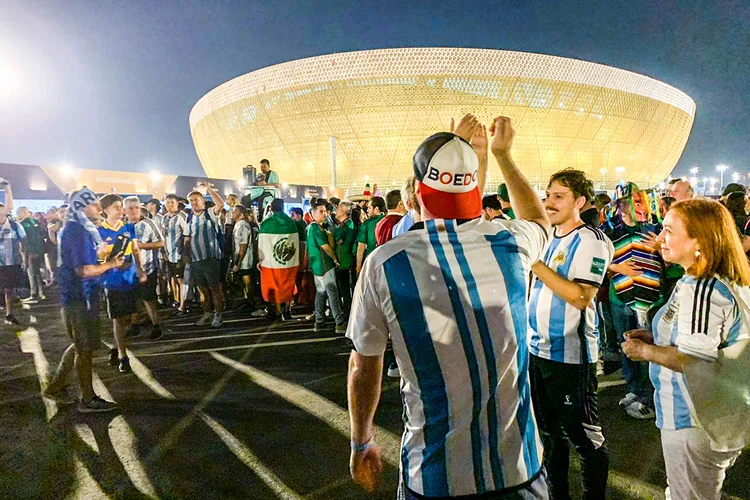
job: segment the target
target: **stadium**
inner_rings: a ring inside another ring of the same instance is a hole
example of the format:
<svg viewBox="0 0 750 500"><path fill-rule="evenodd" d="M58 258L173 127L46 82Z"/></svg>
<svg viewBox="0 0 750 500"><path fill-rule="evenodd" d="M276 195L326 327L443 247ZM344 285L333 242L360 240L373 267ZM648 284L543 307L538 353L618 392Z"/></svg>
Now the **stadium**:
<svg viewBox="0 0 750 500"><path fill-rule="evenodd" d="M243 167L267 158L284 183L342 187L356 191L368 183L388 188L400 185L411 172L412 156L417 146L430 134L447 128L451 120L471 111L487 124L496 115L510 116L515 126L514 157L532 183L542 183L559 168L574 167L586 171L600 189L609 189L625 178L644 187L660 182L673 170L687 142L695 115L695 102L685 93L653 78L600 64L547 55L499 50L450 48L403 48L337 53L287 62L254 71L230 80L204 95L191 110L189 121L196 152L208 177L240 180ZM490 169L489 187L502 182L497 171Z"/></svg>

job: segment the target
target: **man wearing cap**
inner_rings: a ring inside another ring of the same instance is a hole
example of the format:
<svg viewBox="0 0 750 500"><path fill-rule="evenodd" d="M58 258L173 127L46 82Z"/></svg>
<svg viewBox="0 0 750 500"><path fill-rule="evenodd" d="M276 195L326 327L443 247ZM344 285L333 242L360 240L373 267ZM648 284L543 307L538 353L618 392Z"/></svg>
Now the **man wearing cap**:
<svg viewBox="0 0 750 500"><path fill-rule="evenodd" d="M511 158L510 150L514 132L508 118L498 116L490 127L492 149L520 221L482 220L480 180L487 168L487 130L471 115L466 115L453 133L438 133L426 139L414 154L414 173L423 222L370 254L357 284L347 335L353 342L348 378L349 411L351 422L351 473L355 482L372 491L382 472L373 419L380 395L383 355L390 337L402 378L401 387L406 419L401 452L401 490L407 499L462 496L473 498L489 493L494 498L548 498L542 462L542 447L533 412L528 378L527 299L529 269L542 255L550 225L541 202Z"/></svg>
<svg viewBox="0 0 750 500"><path fill-rule="evenodd" d="M78 407L79 412L86 413L110 411L117 408L117 404L105 400L95 394L92 382L93 367L92 358L93 352L101 346L100 331L101 287L99 277L107 271L125 266L124 254L109 255L107 246L103 244L100 236L92 221L100 214L101 206L95 193L85 187L71 195L70 207L66 215L65 225L59 236L60 262L58 273L63 322L73 343L65 352L55 375L45 389L45 397L56 399L65 399L70 376L74 366L82 398ZM97 247L103 252L97 256ZM99 256L105 261L100 265Z"/></svg>
<svg viewBox="0 0 750 500"><path fill-rule="evenodd" d="M502 183L498 188L497 194L501 204L503 213L510 219L515 219L515 214L510 202L510 200L506 183Z"/></svg>

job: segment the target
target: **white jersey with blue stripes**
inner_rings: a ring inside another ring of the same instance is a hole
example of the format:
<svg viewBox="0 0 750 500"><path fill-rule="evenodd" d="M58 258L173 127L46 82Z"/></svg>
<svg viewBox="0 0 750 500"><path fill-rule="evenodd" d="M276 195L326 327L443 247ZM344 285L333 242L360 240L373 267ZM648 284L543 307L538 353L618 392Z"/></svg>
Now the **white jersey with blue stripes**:
<svg viewBox="0 0 750 500"><path fill-rule="evenodd" d="M135 226L136 236L139 243L155 243L163 239L160 231L156 223L152 219L146 218L142 218ZM145 273L149 275L158 271L158 250L140 250L139 254L142 267Z"/></svg>
<svg viewBox="0 0 750 500"><path fill-rule="evenodd" d="M369 357L384 353L389 335L402 377L401 386L405 430L402 438L401 471L406 486L415 493L428 496L457 496L504 490L527 482L541 470L542 448L532 408L528 378L527 307L529 265L539 259L546 240L546 232L536 223L525 221L488 221L477 219L458 225L456 221L431 220L376 249L368 258L356 286L347 334L358 353Z"/></svg>
<svg viewBox="0 0 750 500"><path fill-rule="evenodd" d="M728 285L717 278L697 279L692 276L684 276L677 284L670 299L656 314L653 321L654 344L661 346L677 346L679 351L708 361L716 360L718 350L750 337L748 333L742 331L742 319L739 307ZM676 430L697 426L693 415L693 406L687 387L687 380L684 374L650 362L650 379L655 388L654 397L657 427L666 430ZM747 288L735 288L735 293L745 294L746 300L750 294Z"/></svg>
<svg viewBox="0 0 750 500"><path fill-rule="evenodd" d="M583 312L557 295L538 278L533 277L529 302L529 349L533 355L553 361L572 364L594 363L598 361L599 341L595 300ZM545 250L542 260L550 269L566 280L599 287L603 281L614 254L614 249L610 240L599 230L583 224L565 235L554 234ZM586 337L585 352L582 348L581 333Z"/></svg>
<svg viewBox="0 0 750 500"><path fill-rule="evenodd" d="M184 237L188 235L187 216L184 212L178 212L174 215L166 214L162 221L162 231L165 242L165 251L167 255L167 260L172 263L178 263L183 259L184 243Z"/></svg>
<svg viewBox="0 0 750 500"><path fill-rule="evenodd" d="M222 256L222 252L221 245L219 241L219 234L222 228L222 223L218 215L211 208L203 211L200 215L192 214L192 216L188 216L188 234L185 236L190 236L190 257L193 262L214 259L220 260Z"/></svg>

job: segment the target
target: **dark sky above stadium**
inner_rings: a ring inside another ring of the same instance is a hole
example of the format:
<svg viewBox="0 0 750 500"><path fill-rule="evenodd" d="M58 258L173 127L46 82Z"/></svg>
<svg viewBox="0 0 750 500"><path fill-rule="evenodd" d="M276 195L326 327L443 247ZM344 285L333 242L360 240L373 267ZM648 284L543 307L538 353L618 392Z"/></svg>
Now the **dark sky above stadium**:
<svg viewBox="0 0 750 500"><path fill-rule="evenodd" d="M455 46L529 51L593 61L649 75L685 91L697 102L697 113L691 136L676 172L685 176L691 166L701 166L701 175L716 176L715 165L724 163L750 181L750 1L608 1L604 2L538 1L451 2L431 1L245 1L69 1L3 0L0 9L0 78L0 130L0 162L39 164L73 163L76 167L202 175L202 170L194 149L188 125L189 110L202 95L229 79L269 65L303 57L350 50L416 46Z"/></svg>

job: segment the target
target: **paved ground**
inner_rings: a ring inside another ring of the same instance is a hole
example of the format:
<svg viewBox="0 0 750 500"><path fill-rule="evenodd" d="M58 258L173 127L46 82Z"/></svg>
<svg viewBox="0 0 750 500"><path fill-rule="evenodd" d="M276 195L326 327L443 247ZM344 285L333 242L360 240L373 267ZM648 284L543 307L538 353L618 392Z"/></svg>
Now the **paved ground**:
<svg viewBox="0 0 750 500"><path fill-rule="evenodd" d="M348 425L345 388L348 348L344 339L332 333L314 334L310 321L274 322L227 313L225 328L218 331L193 327L190 320L169 320L161 341L147 341L145 333L131 343L133 374L123 375L107 364L103 349L95 363L97 392L115 399L122 407L119 413L80 416L73 408L41 399L40 391L67 344L59 319L55 299L19 313L27 329L0 329L0 484L0 498L321 498L369 498L348 480ZM610 499L661 498L665 479L658 434L652 422L633 422L616 407L623 389L616 376L602 379L600 409L612 459ZM384 484L374 498L395 498L401 411L397 381L386 378L378 422L386 461ZM738 498L750 498L750 459L744 455L728 475L725 492ZM111 344L109 329L103 339Z"/></svg>

